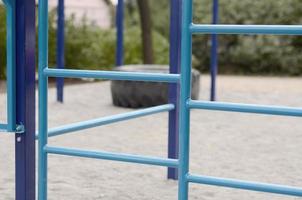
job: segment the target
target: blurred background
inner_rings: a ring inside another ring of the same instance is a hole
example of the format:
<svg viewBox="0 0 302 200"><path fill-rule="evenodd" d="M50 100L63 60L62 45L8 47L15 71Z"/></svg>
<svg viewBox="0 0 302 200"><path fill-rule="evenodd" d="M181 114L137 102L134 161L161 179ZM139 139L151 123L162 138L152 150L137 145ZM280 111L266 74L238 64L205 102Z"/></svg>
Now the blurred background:
<svg viewBox="0 0 302 200"><path fill-rule="evenodd" d="M66 67L94 69L110 69L114 67L116 31L115 26L115 10L116 0L92 0L83 2L75 0L65 0L66 14L65 28L66 36L65 57ZM302 74L301 56L302 38L297 36L253 36L230 35L226 36L219 36L219 74L233 74L298 76ZM169 63L169 1L125 0L125 64L138 64L142 63L165 64ZM219 2L220 10L220 16L219 23L228 24L302 24L302 2L298 0L263 0L247 1L224 0ZM194 67L204 73L209 71L210 61L210 35L200 36L194 36L193 53L193 63ZM49 0L50 20L49 58L50 66L54 66L56 62L56 12L57 0ZM194 2L194 21L200 23L211 23L212 13L212 0L199 0ZM143 14L150 18L150 25L152 32L152 37L148 48L152 55L148 58L143 57L143 52L140 21ZM0 75L1 79L5 78L5 31L5 9L1 5L0 10ZM142 7L149 12L139 12ZM139 6L140 1L145 6Z"/></svg>

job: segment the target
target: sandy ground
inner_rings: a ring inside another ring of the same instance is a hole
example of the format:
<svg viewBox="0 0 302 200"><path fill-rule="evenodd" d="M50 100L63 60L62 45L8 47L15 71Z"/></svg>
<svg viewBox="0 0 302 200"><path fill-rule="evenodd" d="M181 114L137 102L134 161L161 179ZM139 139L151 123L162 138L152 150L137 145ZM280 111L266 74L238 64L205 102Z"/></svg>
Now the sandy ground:
<svg viewBox="0 0 302 200"><path fill-rule="evenodd" d="M301 119L284 117L195 110L192 112L191 131L191 155L190 168L191 172L205 175L218 176L264 182L302 186L302 128ZM173 200L177 199L177 182L166 180L166 168L158 167L70 157L56 156L49 156L49 200ZM50 139L50 144L58 146L81 148L93 150L100 150L158 156L165 157L167 150L167 113L162 113L151 116L62 136ZM302 78L274 78L219 76L218 98L223 101L298 106L302 106ZM49 121L50 127L129 111L128 109L112 107L109 86L109 81L89 84L66 86L65 104L59 104L55 102L55 91L52 87L49 91ZM254 199L261 200L271 199L276 200L297 198L246 191L191 184L190 189L190 199L211 200L250 200ZM12 135L0 134L0 200L14 200L14 140ZM201 99L208 99L209 84L209 77L203 76ZM2 120L4 119L5 103L5 94L0 94L0 107Z"/></svg>

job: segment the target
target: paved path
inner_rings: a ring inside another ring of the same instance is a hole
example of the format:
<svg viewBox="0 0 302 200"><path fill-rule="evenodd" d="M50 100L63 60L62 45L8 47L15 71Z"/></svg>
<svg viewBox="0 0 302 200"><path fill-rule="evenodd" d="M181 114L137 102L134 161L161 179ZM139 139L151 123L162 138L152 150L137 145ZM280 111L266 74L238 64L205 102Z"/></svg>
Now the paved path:
<svg viewBox="0 0 302 200"><path fill-rule="evenodd" d="M192 112L191 133L191 171L200 174L283 184L302 186L302 126L301 119L297 118L216 112L196 110ZM173 181L166 181L166 168L69 157L55 156L50 156L49 163L49 200L176 200L177 184ZM167 148L167 114L163 113L129 121L53 138L49 141L51 145L70 147L158 156L166 157ZM302 78L269 78L247 77L221 76L218 83L219 87L218 96L219 100L235 102L277 104L296 106L302 106ZM52 87L49 92L49 121L50 127L113 114L125 112L130 110L112 107L108 81L88 84L74 85L66 87L65 104L59 104L55 102L55 91ZM190 199L211 200L239 200L296 199L289 197L198 185L192 184L190 188ZM14 172L13 137L8 135L0 135L0 200L13 200L14 186ZM201 99L207 99L209 78L203 76ZM5 101L4 94L0 94L0 109L3 115Z"/></svg>

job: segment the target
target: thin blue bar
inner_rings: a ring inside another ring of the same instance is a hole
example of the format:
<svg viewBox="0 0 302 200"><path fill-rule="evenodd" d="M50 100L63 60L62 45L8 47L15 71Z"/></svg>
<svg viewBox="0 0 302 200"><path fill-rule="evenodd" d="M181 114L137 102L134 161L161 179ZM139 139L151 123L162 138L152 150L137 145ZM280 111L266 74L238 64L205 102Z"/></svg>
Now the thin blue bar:
<svg viewBox="0 0 302 200"><path fill-rule="evenodd" d="M16 8L15 1L13 0L5 0L4 2L6 7L7 13L7 17L6 21L7 31L6 37L7 45L7 80L7 127L6 127L8 132L14 132L16 128L16 54L15 49L16 41L16 19L15 12Z"/></svg>
<svg viewBox="0 0 302 200"><path fill-rule="evenodd" d="M193 4L192 0L184 0L182 6L182 10L181 45L181 71L180 94L180 101L179 106L180 110L179 115L179 166L178 171L179 175L178 198L180 200L188 200L188 183L186 177L189 171L189 160L190 138L190 110L187 105L187 101L190 99L191 93L191 74L192 62L191 58L192 54L192 36L188 28L192 21Z"/></svg>
<svg viewBox="0 0 302 200"><path fill-rule="evenodd" d="M140 110L121 114L119 114L107 117L85 121L55 128L49 130L48 133L48 137L51 137L60 135L68 133L82 130L96 127L113 123L127 120L144 116L168 111L173 110L175 106L172 104L167 104L165 105L157 106Z"/></svg>
<svg viewBox="0 0 302 200"><path fill-rule="evenodd" d="M143 164L151 165L164 166L177 168L178 166L178 161L175 159L166 159L154 157L142 156L127 154L123 154L115 153L100 151L91 151L76 149L55 147L45 146L44 151L44 152L52 154L56 154L69 156L73 156L89 158L108 160L124 162Z"/></svg>
<svg viewBox="0 0 302 200"><path fill-rule="evenodd" d="M123 65L124 53L124 31L124 0L118 0L118 3L116 7L116 38L117 36L116 45L116 66L120 66Z"/></svg>
<svg viewBox="0 0 302 200"><path fill-rule="evenodd" d="M7 130L7 124L0 124L0 132L6 132Z"/></svg>
<svg viewBox="0 0 302 200"><path fill-rule="evenodd" d="M191 109L200 109L211 110L224 111L233 112L254 113L259 114L278 115L287 116L302 117L302 108L298 108L279 106L272 106L262 105L248 104L234 103L218 102L196 101L190 101L189 100L188 105Z"/></svg>
<svg viewBox="0 0 302 200"><path fill-rule="evenodd" d="M64 0L58 0L57 17L58 15L57 22L57 52L56 56L57 68L59 69L63 69L65 65L65 34L64 30L65 26L64 21L65 23L65 15ZM58 78L56 79L57 95L57 101L63 103L64 91L64 78Z"/></svg>
<svg viewBox="0 0 302 200"><path fill-rule="evenodd" d="M260 34L281 35L302 35L302 26L300 25L222 25L200 24L192 24L191 23L190 28L191 33L198 34L247 34L251 35Z"/></svg>
<svg viewBox="0 0 302 200"><path fill-rule="evenodd" d="M216 99L216 80L218 64L218 52L217 54L218 46L218 35L216 34L212 34L211 37L211 64L210 68L211 74L211 90L210 99L211 101L215 101ZM218 24L219 12L219 0L213 0L212 18L213 24Z"/></svg>
<svg viewBox="0 0 302 200"><path fill-rule="evenodd" d="M178 82L180 78L180 74L171 74L149 73L129 72L107 71L86 70L58 69L54 69L48 68L44 70L44 75L50 77L58 77L79 78L89 78L102 79L119 80L140 81L144 81L165 82Z"/></svg>
<svg viewBox="0 0 302 200"><path fill-rule="evenodd" d="M246 181L239 180L233 179L221 178L206 176L188 175L187 178L188 181L194 183L210 185L217 186L233 188L240 189L256 191L270 193L282 194L284 195L297 196L301 197L302 195L302 188L287 186L271 184L262 183Z"/></svg>
<svg viewBox="0 0 302 200"><path fill-rule="evenodd" d="M38 171L38 200L47 200L47 153L45 153L44 148L47 144L48 119L47 114L48 96L47 92L48 88L48 80L44 73L44 69L46 69L48 65L48 0L39 0L38 6L39 22L38 32L39 38L39 65L38 69L39 73L39 118L38 116L39 124L39 141L38 146L39 150Z"/></svg>

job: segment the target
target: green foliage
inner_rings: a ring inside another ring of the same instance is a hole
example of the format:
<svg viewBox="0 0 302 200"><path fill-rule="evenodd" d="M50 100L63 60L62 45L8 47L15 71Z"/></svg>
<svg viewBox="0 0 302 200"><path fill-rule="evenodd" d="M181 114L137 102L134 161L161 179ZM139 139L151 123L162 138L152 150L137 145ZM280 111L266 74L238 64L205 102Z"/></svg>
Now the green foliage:
<svg viewBox="0 0 302 200"><path fill-rule="evenodd" d="M219 35L219 73L225 73L248 74L264 74L287 75L298 75L302 74L302 57L300 53L302 49L302 37L297 36L253 36L231 35ZM302 18L302 0L256 0L252 1L246 0L241 1L229 0L219 0L220 12L220 24L301 24ZM211 44L209 35L199 35L193 37L193 66L202 71L208 71L210 64L210 52ZM151 5L154 29L168 40L169 36L169 1L157 1ZM197 23L207 24L211 23L212 17L212 0L194 0L194 22ZM136 26L139 22L134 0L128 0L128 7L126 16L127 26Z"/></svg>
<svg viewBox="0 0 302 200"><path fill-rule="evenodd" d="M103 30L93 25L88 23L85 16L80 24L75 23L74 17L72 17L66 21L65 26L66 37L65 46L65 62L67 67L86 69L110 69L114 67L115 59L116 37L116 29ZM126 28L124 42L124 54L125 64L137 64L142 63L142 47L140 38L141 34L139 27L134 26L134 27ZM168 53L169 43L165 38L154 31L153 35L154 39L154 46L156 46L155 53L155 62L158 64L168 64ZM53 11L50 16L49 35L49 63L54 66L56 62L55 54L56 42L56 30L55 15Z"/></svg>
<svg viewBox="0 0 302 200"><path fill-rule="evenodd" d="M221 35L219 38L219 73L262 74L289 75L302 75L302 37L298 36L267 36ZM95 26L88 23L84 16L81 24L76 24L74 18L72 17L66 20L66 47L65 45L66 66L74 68L89 69L110 69L114 67L115 51L115 42L116 38L115 29L102 30ZM248 1L220 0L220 23L225 24L301 24L302 20L302 0L262 0ZM157 1L151 4L154 31L153 36L155 60L157 64L167 64L169 57L169 1ZM135 0L126 0L125 45L125 64L135 64L142 63L142 58L141 34L139 26L139 19ZM193 37L193 65L202 71L208 71L210 60L210 35L199 35ZM194 23L211 23L211 15L212 0L196 0L194 3ZM5 77L6 55L6 39L5 9L0 6L0 78ZM50 12L49 37L49 62L51 66L56 66L56 29L55 12Z"/></svg>
<svg viewBox="0 0 302 200"><path fill-rule="evenodd" d="M245 36L239 35L227 36L221 35L219 38L219 71L223 73L267 74L286 75L302 75L301 55L302 41L301 37L289 36ZM301 24L302 18L302 1L298 0L268 0L242 1L224 0L220 2L220 24ZM193 54L197 57L199 62L196 66L201 70L206 71L209 69L210 55L210 49L209 36L196 36L194 39L194 47ZM194 23L211 23L211 0L204 0L202 1L195 1L195 10Z"/></svg>

